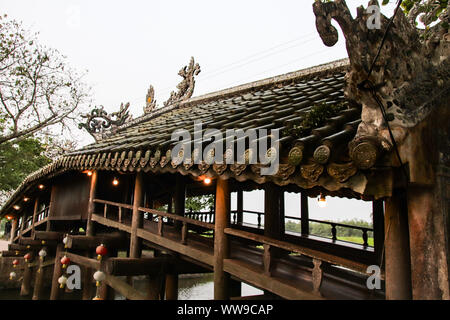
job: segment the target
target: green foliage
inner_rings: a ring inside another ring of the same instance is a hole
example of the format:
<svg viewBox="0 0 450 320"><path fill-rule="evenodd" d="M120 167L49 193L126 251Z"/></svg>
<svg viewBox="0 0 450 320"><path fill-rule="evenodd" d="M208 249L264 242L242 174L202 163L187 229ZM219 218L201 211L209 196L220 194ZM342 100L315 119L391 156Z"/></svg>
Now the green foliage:
<svg viewBox="0 0 450 320"><path fill-rule="evenodd" d="M195 212L211 210L213 207L214 203L214 199L213 195L203 195L205 196L200 196L190 197L186 198L185 207L187 211L191 211L191 210Z"/></svg>
<svg viewBox="0 0 450 320"><path fill-rule="evenodd" d="M26 138L16 143L6 142L0 144L0 190L8 190L15 189L24 179L30 173L37 170L52 161L43 154L45 149L42 143L37 138Z"/></svg>
<svg viewBox="0 0 450 320"><path fill-rule="evenodd" d="M296 138L302 137L308 134L311 130L319 127L324 125L328 119L335 116L339 114L339 112L346 108L345 104L343 102L338 104L331 104L323 103L316 105L312 106L310 111L306 113L306 114L302 121L299 123L289 125L286 129L282 130L284 135L290 135Z"/></svg>

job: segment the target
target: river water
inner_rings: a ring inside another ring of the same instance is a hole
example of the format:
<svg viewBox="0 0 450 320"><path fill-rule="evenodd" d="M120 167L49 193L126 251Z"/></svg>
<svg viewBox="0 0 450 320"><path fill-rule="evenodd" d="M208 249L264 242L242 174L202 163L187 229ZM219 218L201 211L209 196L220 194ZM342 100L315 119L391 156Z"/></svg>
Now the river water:
<svg viewBox="0 0 450 320"><path fill-rule="evenodd" d="M213 299L213 273L207 274L183 276L180 276L179 281L179 294L178 296L179 300L209 300ZM0 291L0 300L28 300L32 297L23 297L19 295L20 289L5 289ZM262 291L249 285L242 283L242 296L246 296L262 294ZM64 294L63 299L66 300L77 300L81 299L81 290L74 290L73 292ZM49 288L43 292L43 298L48 300L50 293ZM116 293L115 300L122 300L125 298ZM139 282L135 284L137 289L140 287Z"/></svg>

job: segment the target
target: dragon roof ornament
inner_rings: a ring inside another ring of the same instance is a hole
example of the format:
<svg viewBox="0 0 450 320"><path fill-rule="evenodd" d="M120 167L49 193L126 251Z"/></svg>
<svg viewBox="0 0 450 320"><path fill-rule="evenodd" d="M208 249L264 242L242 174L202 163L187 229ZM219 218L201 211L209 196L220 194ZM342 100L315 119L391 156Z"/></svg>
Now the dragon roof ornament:
<svg viewBox="0 0 450 320"><path fill-rule="evenodd" d="M144 108L143 109L145 114L152 112L156 107L156 100L154 99L155 93L154 88L151 84L146 95L146 104Z"/></svg>
<svg viewBox="0 0 450 320"><path fill-rule="evenodd" d="M87 130L89 134L94 137L95 141L97 142L107 136L116 132L117 128L124 124L132 118L128 110L130 103L125 103L125 106L122 102L119 111L109 114L105 111L103 106L96 107L90 112L80 116L86 119L86 123L79 123L78 127L81 129L83 128Z"/></svg>
<svg viewBox="0 0 450 320"><path fill-rule="evenodd" d="M168 100L164 103L164 107L168 106L175 103L187 100L192 96L194 90L195 84L194 76L198 75L201 72L199 64L195 62L192 56L190 62L188 66L184 66L178 73L183 79L177 86L178 92L172 91L170 96Z"/></svg>

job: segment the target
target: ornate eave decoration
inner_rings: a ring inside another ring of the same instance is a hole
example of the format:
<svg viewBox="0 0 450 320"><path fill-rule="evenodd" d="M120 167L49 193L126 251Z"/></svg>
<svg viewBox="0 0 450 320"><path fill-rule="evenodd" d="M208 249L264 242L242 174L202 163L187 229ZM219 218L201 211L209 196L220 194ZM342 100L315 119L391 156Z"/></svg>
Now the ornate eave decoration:
<svg viewBox="0 0 450 320"><path fill-rule="evenodd" d="M201 72L199 64L194 62L194 58L192 56L190 62L188 66L184 66L178 73L183 79L177 86L178 92L172 91L170 96L168 100L164 103L164 107L168 106L175 103L187 100L193 95L195 84L194 76L198 75Z"/></svg>
<svg viewBox="0 0 450 320"><path fill-rule="evenodd" d="M156 100L154 99L155 91L154 93L154 88L151 84L150 86L146 96L146 104L144 108L143 109L145 114L152 112L156 107Z"/></svg>
<svg viewBox="0 0 450 320"><path fill-rule="evenodd" d="M94 138L96 142L106 137L107 136L116 132L117 128L121 126L131 119L128 109L130 104L128 103L124 104L122 102L119 111L111 113L110 115L105 111L103 106L97 107L91 110L91 112L80 116L85 119L86 119L86 123L79 123L78 127L81 129L83 128L87 130Z"/></svg>

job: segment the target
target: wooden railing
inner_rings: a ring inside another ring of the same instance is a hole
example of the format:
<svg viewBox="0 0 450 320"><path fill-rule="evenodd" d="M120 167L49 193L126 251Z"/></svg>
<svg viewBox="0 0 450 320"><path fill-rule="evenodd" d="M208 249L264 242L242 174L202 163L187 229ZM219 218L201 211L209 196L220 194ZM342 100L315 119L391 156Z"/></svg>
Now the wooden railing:
<svg viewBox="0 0 450 320"><path fill-rule="evenodd" d="M270 253L271 247L273 247L307 256L314 260L324 262L343 267L362 273L366 273L368 265L366 264L344 258L320 251L300 246L296 244L274 239L269 237L248 232L231 228L226 228L224 232L228 235L254 241L254 242L262 244L264 248L263 260L263 264L265 272L270 273L271 266L273 262ZM315 267L316 263L314 263Z"/></svg>
<svg viewBox="0 0 450 320"><path fill-rule="evenodd" d="M113 207L117 208L117 212L118 214L117 218L119 223L123 223L124 214L131 214L133 207L132 205L114 202L105 200L95 199L94 198L94 203L103 204L103 216L104 218L108 218L108 208ZM126 211L129 210L129 212Z"/></svg>
<svg viewBox="0 0 450 320"><path fill-rule="evenodd" d="M35 222L35 226L36 224L36 223L40 222L47 218L48 218L50 206L46 206L38 212L37 211Z"/></svg>
<svg viewBox="0 0 450 320"><path fill-rule="evenodd" d="M373 229L365 227L351 225L334 222L329 221L325 221L312 219L308 219L309 223L310 222L325 224L332 226L330 230L331 234L330 235L332 240L334 241L338 240L337 236L337 227L347 228L349 229L360 230L362 233L363 246L365 247L369 246L368 241L368 234L369 232L373 232ZM301 221L301 218L297 217L289 216L285 216L285 219L288 219Z"/></svg>
<svg viewBox="0 0 450 320"><path fill-rule="evenodd" d="M213 211L195 212L191 210L191 211L185 213L185 217L196 220L209 223L214 223L214 218L215 216Z"/></svg>
<svg viewBox="0 0 450 320"><path fill-rule="evenodd" d="M212 223L201 221L187 217L161 211L154 209L140 207L137 209L141 212L151 214L153 221L157 221L158 225L158 235L163 236L164 232L163 230L164 226L164 218L167 218L166 222L169 222L169 219L173 221L177 221L181 223L181 244L187 244L188 231L189 225L193 225L204 228L210 230L214 230L214 224Z"/></svg>

